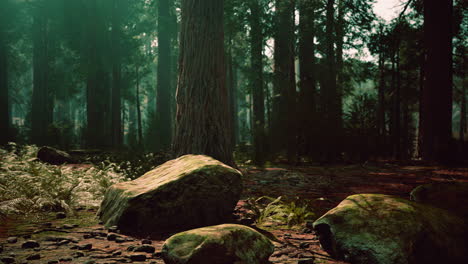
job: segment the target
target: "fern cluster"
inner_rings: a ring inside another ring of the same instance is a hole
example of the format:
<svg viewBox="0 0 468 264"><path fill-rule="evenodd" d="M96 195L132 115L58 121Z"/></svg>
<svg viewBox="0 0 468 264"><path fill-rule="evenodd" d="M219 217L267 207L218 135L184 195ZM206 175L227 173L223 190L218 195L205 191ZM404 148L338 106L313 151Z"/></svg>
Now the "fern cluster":
<svg viewBox="0 0 468 264"><path fill-rule="evenodd" d="M262 225L269 222L273 222L282 225L286 225L289 227L300 225L310 220L314 220L316 216L312 209L307 202L297 198L289 201L282 196L275 198L264 196L256 199L247 199L247 209L250 210L251 215L255 220L257 225Z"/></svg>
<svg viewBox="0 0 468 264"><path fill-rule="evenodd" d="M57 166L41 163L36 158L38 148L35 146L29 146L17 147L14 143L10 143L8 150L0 149L0 217L17 214L25 214L40 211L66 211L71 210L76 207L88 207L97 206L100 202L106 189L112 184L126 180L124 176L115 172L117 169L115 164L111 164L99 167L93 166L86 166L75 168L68 166Z"/></svg>

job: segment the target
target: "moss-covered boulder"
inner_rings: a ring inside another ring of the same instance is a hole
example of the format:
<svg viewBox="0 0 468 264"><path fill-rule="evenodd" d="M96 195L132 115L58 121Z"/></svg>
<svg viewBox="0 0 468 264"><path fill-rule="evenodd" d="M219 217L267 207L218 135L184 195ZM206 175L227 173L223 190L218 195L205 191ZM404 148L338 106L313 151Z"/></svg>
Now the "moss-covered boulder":
<svg viewBox="0 0 468 264"><path fill-rule="evenodd" d="M152 170L135 180L116 184L110 187L106 193L98 214L100 218L106 226L117 226L122 232L137 234L162 233L186 230L193 228L217 224L224 222L229 217L238 201L242 190L241 173L237 170L230 167L210 157L201 155L186 155L177 159L169 161Z"/></svg>
<svg viewBox="0 0 468 264"><path fill-rule="evenodd" d="M274 247L271 241L263 235L255 230L247 226L232 224L222 224L224 225L212 226L191 230L174 235L165 241L162 251L162 258L166 264L261 264L268 263L269 256L273 253Z"/></svg>
<svg viewBox="0 0 468 264"><path fill-rule="evenodd" d="M427 264L438 263L455 264L468 263L467 245L463 225L463 220L445 210L433 207L392 196L375 194L360 194L349 196L336 207L328 212L316 221L313 226L318 235L322 247L334 258L356 264L409 264L422 263Z"/></svg>
<svg viewBox="0 0 468 264"><path fill-rule="evenodd" d="M422 185L415 188L411 193L411 200L447 210L461 217L466 221L468 220L468 182L441 182L439 183L434 183Z"/></svg>

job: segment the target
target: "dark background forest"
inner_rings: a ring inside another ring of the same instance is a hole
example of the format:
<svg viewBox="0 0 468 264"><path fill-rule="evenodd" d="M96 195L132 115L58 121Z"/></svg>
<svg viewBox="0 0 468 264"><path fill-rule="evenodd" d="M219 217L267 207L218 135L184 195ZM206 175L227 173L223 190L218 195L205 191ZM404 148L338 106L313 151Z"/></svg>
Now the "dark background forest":
<svg viewBox="0 0 468 264"><path fill-rule="evenodd" d="M23 144L49 145L64 149L97 149L113 151L186 153L207 154L229 164L234 164L233 153L259 165L272 161L294 164L310 162L363 162L370 159L410 160L419 158L433 162L453 163L467 161L467 131L466 50L468 35L467 2L459 0L430 1L412 0L401 2L401 13L389 22L373 14L373 0L238 0L210 1L149 0L141 1L115 0L36 0L32 1L0 0L0 145L11 141ZM191 27L191 20L203 20L206 30Z"/></svg>

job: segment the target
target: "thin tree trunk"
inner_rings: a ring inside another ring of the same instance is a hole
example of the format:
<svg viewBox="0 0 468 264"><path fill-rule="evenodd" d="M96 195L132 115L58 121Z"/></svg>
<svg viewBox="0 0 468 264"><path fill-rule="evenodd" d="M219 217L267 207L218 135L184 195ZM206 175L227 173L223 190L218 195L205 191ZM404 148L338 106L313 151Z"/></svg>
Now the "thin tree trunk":
<svg viewBox="0 0 468 264"><path fill-rule="evenodd" d="M171 38L170 29L171 25L170 6L170 0L159 0L158 11L158 56L157 79L156 113L158 134L157 145L158 150L164 150L170 148L172 137L172 123L170 97L172 88L171 87L171 82L170 78L171 74Z"/></svg>
<svg viewBox="0 0 468 264"><path fill-rule="evenodd" d="M141 116L140 97L140 83L139 68L140 67L136 66L136 96L135 101L136 99L137 120L138 124L137 123L138 129L138 146L141 147L143 143L142 120Z"/></svg>
<svg viewBox="0 0 468 264"><path fill-rule="evenodd" d="M397 40L396 47L396 51L395 65L396 69L395 74L396 82L394 98L394 123L395 127L394 134L394 140L393 144L394 150L394 159L401 159L401 120L401 86L400 63L400 47L399 40Z"/></svg>
<svg viewBox="0 0 468 264"><path fill-rule="evenodd" d="M326 45L325 49L326 57L325 64L326 62L326 79L324 83L323 95L324 105L323 110L325 122L324 133L325 133L324 138L326 143L324 152L326 161L333 162L339 159L340 148L336 143L340 134L339 128L340 124L339 119L340 119L339 112L339 97L337 88L336 71L336 64L334 44L335 44L334 33L335 28L334 13L335 13L334 6L334 0L328 0L326 8Z"/></svg>
<svg viewBox="0 0 468 264"><path fill-rule="evenodd" d="M175 136L173 140L174 153L178 156L186 154L205 154L230 165L234 165L232 144L228 121L229 117L229 101L225 78L224 25L223 26L224 0L182 0L182 16L180 42L179 77L177 93L177 108Z"/></svg>
<svg viewBox="0 0 468 264"><path fill-rule="evenodd" d="M463 151L463 148L465 140L465 133L467 130L467 104L466 95L467 97L466 86L465 74L466 68L466 58L467 56L464 51L466 49L462 48L462 50L461 54L463 57L462 67L461 78L462 81L460 107L460 128L459 132L461 145Z"/></svg>
<svg viewBox="0 0 468 264"><path fill-rule="evenodd" d="M385 58L382 50L379 56L379 69L380 75L379 79L378 98L378 114L377 112L378 120L378 145L381 150L385 145L386 132L385 125Z"/></svg>
<svg viewBox="0 0 468 264"><path fill-rule="evenodd" d="M260 4L258 0L254 0L250 2L250 15L249 19L251 28L250 35L251 55L250 59L251 59L250 83L253 96L253 132L254 154L254 163L258 165L263 165L265 158L265 118L264 95L263 72L263 41L264 41L261 23L262 12Z"/></svg>
<svg viewBox="0 0 468 264"><path fill-rule="evenodd" d="M121 51L120 42L120 20L119 7L117 6L119 1L113 1L112 24L112 30L111 34L112 42L112 85L111 108L111 120L112 146L118 149L122 146L123 136L121 106L121 62L120 55Z"/></svg>
<svg viewBox="0 0 468 264"><path fill-rule="evenodd" d="M426 53L425 80L422 99L421 126L421 149L422 159L430 161L449 162L451 157L452 117L452 18L453 0L442 0L436 1L428 0L424 0L424 30Z"/></svg>

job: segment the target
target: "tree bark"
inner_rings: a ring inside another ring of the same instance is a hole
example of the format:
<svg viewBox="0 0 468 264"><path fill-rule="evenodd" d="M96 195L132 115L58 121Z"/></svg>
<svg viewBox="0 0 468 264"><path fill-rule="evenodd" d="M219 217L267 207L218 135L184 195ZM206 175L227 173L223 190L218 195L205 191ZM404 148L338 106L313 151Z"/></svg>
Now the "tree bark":
<svg viewBox="0 0 468 264"><path fill-rule="evenodd" d="M140 83L139 68L140 67L136 66L136 99L135 97L136 103L137 118L137 122L138 132L137 130L138 138L138 146L141 147L143 143L142 121L141 115L140 96Z"/></svg>
<svg viewBox="0 0 468 264"><path fill-rule="evenodd" d="M121 148L123 141L122 117L121 90L121 60L120 56L121 52L121 45L120 18L119 1L113 1L112 20L112 30L111 34L112 44L112 85L111 108L111 120L112 146L117 149Z"/></svg>
<svg viewBox="0 0 468 264"><path fill-rule="evenodd" d="M317 136L316 132L317 128L315 128L317 116L316 95L317 91L316 86L315 66L316 68L315 47L314 39L315 37L315 14L316 4L315 0L300 0L299 5L300 18L299 25L299 57L300 79L300 88L299 103L301 110L300 112L301 136L304 146L303 152L309 155L313 154L316 150L315 143Z"/></svg>
<svg viewBox="0 0 468 264"><path fill-rule="evenodd" d="M0 145L6 144L10 139L10 117L9 98L8 75L8 56L6 39L3 33L3 29L0 24L0 131L2 131L0 134Z"/></svg>
<svg viewBox="0 0 468 264"><path fill-rule="evenodd" d="M50 62L49 61L49 23L48 18L44 15L42 7L38 7L35 11L33 25L33 90L31 112L31 138L32 142L38 145L45 145L50 143L50 139L48 137L48 127L52 124L53 114L53 106L52 102L53 98L50 90L49 81Z"/></svg>
<svg viewBox="0 0 468 264"><path fill-rule="evenodd" d="M338 101L339 97L337 85L336 62L334 45L335 41L334 33L335 27L334 15L335 11L334 6L334 0L327 0L326 11L326 25L325 54L326 56L325 61L326 73L323 91L323 106L325 126L323 131L325 131L326 135L323 135L325 144L324 148L325 160L328 162L333 162L339 159L340 153L340 148L336 143L340 134L339 128L340 126L340 122L339 109L340 105Z"/></svg>
<svg viewBox="0 0 468 264"><path fill-rule="evenodd" d="M297 136L296 107L296 87L294 57L294 17L295 5L294 1L288 0L276 0L276 27L274 59L274 82L273 111L271 133L271 142L274 152L278 152L282 150L287 150L288 163L295 163L297 158L297 144L296 140Z"/></svg>
<svg viewBox="0 0 468 264"><path fill-rule="evenodd" d="M425 79L424 87L422 96L421 127L421 155L423 159L428 161L449 162L450 158L452 130L452 18L453 0L442 0L436 1L424 0L424 42L426 50Z"/></svg>
<svg viewBox="0 0 468 264"><path fill-rule="evenodd" d="M171 38L170 29L171 25L170 6L170 0L159 0L158 11L158 57L157 80L156 110L158 137L156 141L158 142L157 146L158 150L165 150L170 148L172 137L171 97L171 79L170 81L171 73Z"/></svg>
<svg viewBox="0 0 468 264"><path fill-rule="evenodd" d="M250 35L251 57L250 55L251 62L250 83L253 96L253 125L254 163L258 165L263 165L265 161L265 117L263 71L263 43L264 39L261 24L261 18L263 15L260 4L258 0L254 0L250 2L250 15L249 19L251 28Z"/></svg>
<svg viewBox="0 0 468 264"><path fill-rule="evenodd" d="M180 44L179 75L178 87L176 95L177 105L175 136L173 140L173 150L177 157L186 154L205 154L230 165L235 165L232 154L233 150L230 132L228 128L229 112L228 107L229 103L228 92L226 87L225 74L224 31L223 27L224 1L216 0L182 0L182 14Z"/></svg>

